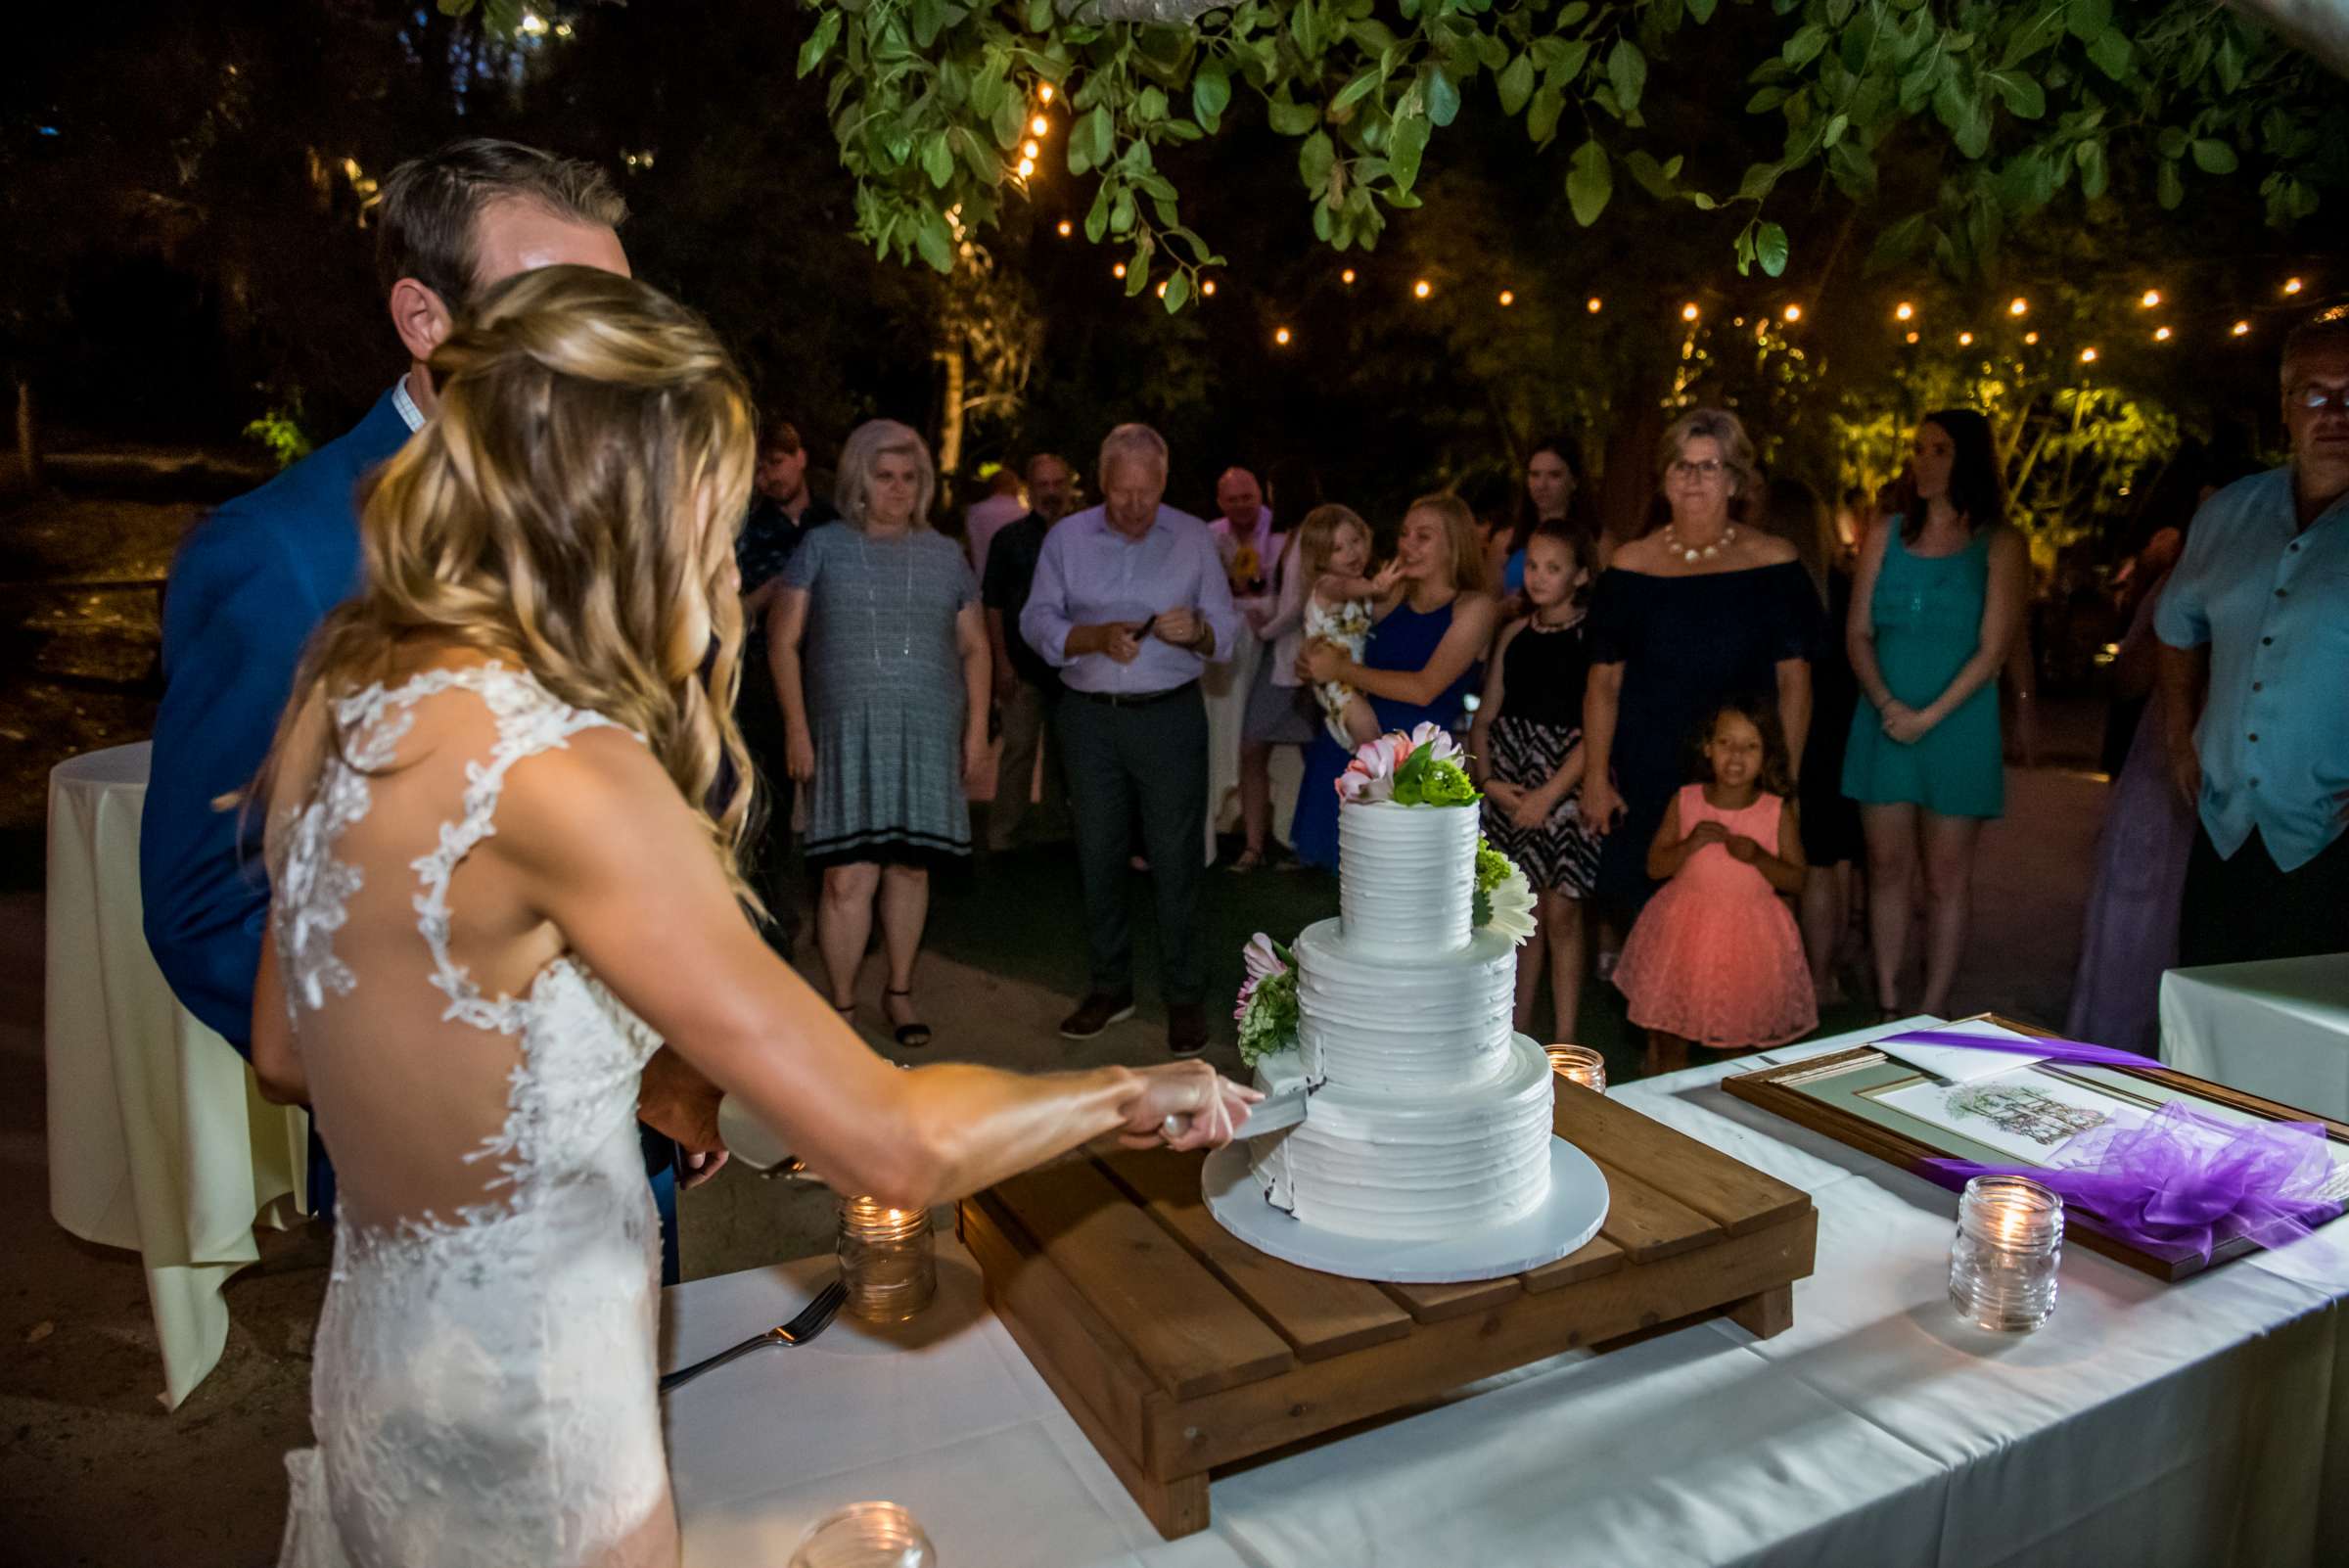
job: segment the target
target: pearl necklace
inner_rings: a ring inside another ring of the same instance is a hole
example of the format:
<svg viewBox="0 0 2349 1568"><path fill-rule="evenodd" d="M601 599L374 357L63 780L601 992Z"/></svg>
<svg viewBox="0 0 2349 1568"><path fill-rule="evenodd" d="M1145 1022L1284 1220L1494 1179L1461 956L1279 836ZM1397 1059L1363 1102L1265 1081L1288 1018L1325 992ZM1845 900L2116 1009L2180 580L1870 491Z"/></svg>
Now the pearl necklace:
<svg viewBox="0 0 2349 1568"><path fill-rule="evenodd" d="M1693 564L1701 560L1716 559L1724 549L1733 544L1737 533L1734 524L1727 526L1718 539L1700 548L1683 546L1680 540L1674 526L1668 523L1661 532L1667 550L1681 556L1686 563Z"/></svg>

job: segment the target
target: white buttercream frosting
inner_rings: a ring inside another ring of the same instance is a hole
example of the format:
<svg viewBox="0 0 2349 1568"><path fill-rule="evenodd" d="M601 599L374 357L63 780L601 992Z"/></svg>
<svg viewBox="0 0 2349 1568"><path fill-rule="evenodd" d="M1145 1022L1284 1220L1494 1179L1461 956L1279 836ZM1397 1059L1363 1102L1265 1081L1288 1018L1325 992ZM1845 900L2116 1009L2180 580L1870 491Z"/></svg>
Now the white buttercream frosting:
<svg viewBox="0 0 2349 1568"><path fill-rule="evenodd" d="M1513 1035L1498 1078L1466 1088L1407 1094L1362 1091L1329 1079L1313 1093L1305 1122L1288 1131L1250 1142L1250 1162L1269 1202L1318 1226L1366 1236L1409 1240L1457 1235L1462 1229L1510 1223L1535 1211L1548 1194L1553 1084L1546 1056L1533 1040ZM1279 1053L1259 1063L1258 1084L1271 1092L1306 1081L1303 1062L1293 1053Z"/></svg>
<svg viewBox="0 0 2349 1568"><path fill-rule="evenodd" d="M1432 954L1454 951L1469 942L1480 812L1473 807L1399 806L1385 802L1340 806L1341 918L1349 945L1362 953Z"/></svg>
<svg viewBox="0 0 2349 1568"><path fill-rule="evenodd" d="M1479 933L1458 952L1402 955L1362 951L1338 922L1325 920L1306 929L1293 946L1299 964L1300 1050L1307 1072L1365 1092L1406 1093L1464 1088L1490 1083L1506 1071L1514 995L1515 945L1495 933Z"/></svg>

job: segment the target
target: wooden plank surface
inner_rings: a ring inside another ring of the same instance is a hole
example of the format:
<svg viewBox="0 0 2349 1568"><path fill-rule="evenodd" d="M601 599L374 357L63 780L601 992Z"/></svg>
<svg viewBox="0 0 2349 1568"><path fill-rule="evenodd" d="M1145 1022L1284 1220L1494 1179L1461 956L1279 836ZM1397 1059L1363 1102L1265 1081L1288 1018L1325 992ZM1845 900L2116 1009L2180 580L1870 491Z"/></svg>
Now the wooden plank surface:
<svg viewBox="0 0 2349 1568"><path fill-rule="evenodd" d="M1609 1210L1600 1234L1617 1245L1633 1265L1646 1265L1726 1239L1722 1225L1594 1153L1607 1144L1582 1145L1599 1167L1609 1185Z"/></svg>
<svg viewBox="0 0 2349 1568"><path fill-rule="evenodd" d="M1517 1276L1506 1275L1492 1279L1452 1284L1410 1284L1383 1283L1377 1287L1407 1311L1415 1322L1423 1324L1462 1316L1503 1304L1520 1295L1524 1287Z"/></svg>
<svg viewBox="0 0 2349 1568"><path fill-rule="evenodd" d="M1809 1206L1808 1194L1608 1097L1561 1081L1555 1099L1552 1125L1558 1135L1716 1222L1727 1235L1737 1235L1784 1222Z"/></svg>
<svg viewBox="0 0 2349 1568"><path fill-rule="evenodd" d="M1263 1318L1303 1360L1313 1360L1405 1336L1410 1329L1412 1317L1371 1283L1305 1268L1275 1259L1234 1236L1213 1218L1202 1199L1200 1170L1205 1156L1171 1156L1158 1152L1113 1155L1102 1161L1112 1179L1141 1203L1149 1215Z"/></svg>
<svg viewBox="0 0 2349 1568"><path fill-rule="evenodd" d="M1705 1316L1809 1274L1815 1260L1817 1216L1808 1210L1791 1222L1646 1265L1628 1267L1487 1313L1419 1324L1406 1339L1298 1367L1281 1377L1150 1408L1152 1468L1163 1474L1186 1473L1231 1462L1441 1395L1462 1384L1573 1349L1594 1346L1645 1328Z"/></svg>
<svg viewBox="0 0 2349 1568"><path fill-rule="evenodd" d="M1524 1288L1530 1292L1541 1293L1607 1273L1624 1267L1626 1261L1622 1248L1602 1234L1593 1238L1582 1248L1564 1258L1521 1275Z"/></svg>
<svg viewBox="0 0 2349 1568"><path fill-rule="evenodd" d="M1164 1389L1180 1400L1271 1376L1296 1362L1288 1345L1243 1301L1161 1227L1100 1167L1086 1161L1057 1166L1007 1180L984 1195L1010 1216Z"/></svg>

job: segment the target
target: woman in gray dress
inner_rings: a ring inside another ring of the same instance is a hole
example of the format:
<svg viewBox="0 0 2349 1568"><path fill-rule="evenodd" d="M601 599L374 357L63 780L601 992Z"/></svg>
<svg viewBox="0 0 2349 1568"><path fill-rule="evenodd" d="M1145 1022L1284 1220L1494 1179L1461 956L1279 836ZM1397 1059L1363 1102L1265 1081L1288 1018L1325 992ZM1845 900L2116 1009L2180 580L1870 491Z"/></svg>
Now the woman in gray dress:
<svg viewBox="0 0 2349 1568"><path fill-rule="evenodd" d="M835 499L844 519L811 530L793 555L769 621L770 655L787 723L789 774L807 788L806 862L821 878L816 931L834 1007L852 1017L877 900L888 970L884 1008L898 1043L911 1049L931 1040L912 1001L912 978L928 908L930 869L970 854L967 789L987 755L990 662L976 581L960 550L931 528L936 474L922 438L900 423L876 419L853 431L843 450Z"/></svg>

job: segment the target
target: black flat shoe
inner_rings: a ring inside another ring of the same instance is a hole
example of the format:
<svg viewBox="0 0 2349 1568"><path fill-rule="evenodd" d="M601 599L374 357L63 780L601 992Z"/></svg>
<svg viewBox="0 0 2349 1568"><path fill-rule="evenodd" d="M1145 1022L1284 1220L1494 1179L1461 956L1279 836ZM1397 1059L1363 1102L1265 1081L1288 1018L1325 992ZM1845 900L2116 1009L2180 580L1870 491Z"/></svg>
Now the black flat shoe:
<svg viewBox="0 0 2349 1568"><path fill-rule="evenodd" d="M894 1026L894 1038L897 1044L902 1049L917 1049L928 1046L933 1037L930 1027L918 1021ZM912 994L911 990L887 989L884 996L902 998L910 1001Z"/></svg>

